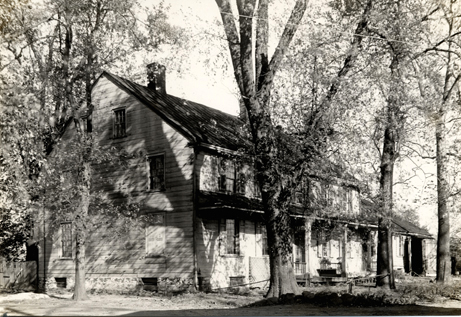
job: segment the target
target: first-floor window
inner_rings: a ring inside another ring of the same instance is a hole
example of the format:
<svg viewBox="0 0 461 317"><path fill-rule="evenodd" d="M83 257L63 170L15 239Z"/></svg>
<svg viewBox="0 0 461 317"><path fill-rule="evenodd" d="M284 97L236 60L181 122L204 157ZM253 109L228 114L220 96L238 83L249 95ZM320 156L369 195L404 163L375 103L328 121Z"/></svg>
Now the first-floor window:
<svg viewBox="0 0 461 317"><path fill-rule="evenodd" d="M265 255L269 255L269 249L268 245L267 230L265 224L263 224L261 228L262 228L262 254Z"/></svg>
<svg viewBox="0 0 461 317"><path fill-rule="evenodd" d="M152 219L150 225L146 229L146 255L160 255L164 253L166 243L165 230L165 213L155 214L151 215Z"/></svg>
<svg viewBox="0 0 461 317"><path fill-rule="evenodd" d="M222 240L221 240L224 245L224 254L234 254L238 255L240 252L240 225L239 220L233 219L222 219L220 225L221 236Z"/></svg>
<svg viewBox="0 0 461 317"><path fill-rule="evenodd" d="M256 223L256 234L260 236L260 243L262 254L263 255L269 255L268 241L267 236L267 231L266 227L264 223Z"/></svg>
<svg viewBox="0 0 461 317"><path fill-rule="evenodd" d="M65 223L61 223L61 233L62 253L62 257L68 258L72 258L72 224L71 222L67 222Z"/></svg>

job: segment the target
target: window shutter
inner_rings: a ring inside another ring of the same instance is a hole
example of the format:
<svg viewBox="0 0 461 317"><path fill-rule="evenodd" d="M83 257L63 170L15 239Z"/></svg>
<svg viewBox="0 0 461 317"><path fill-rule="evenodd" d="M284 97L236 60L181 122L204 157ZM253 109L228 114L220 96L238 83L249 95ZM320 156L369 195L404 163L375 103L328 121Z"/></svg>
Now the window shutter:
<svg viewBox="0 0 461 317"><path fill-rule="evenodd" d="M113 139L114 138L114 134L115 118L115 112L113 111L111 111L111 115L109 121L110 121L108 125L108 137L109 139Z"/></svg>
<svg viewBox="0 0 461 317"><path fill-rule="evenodd" d="M131 131L131 124L130 119L131 115L131 111L130 110L129 112L127 107L125 110L125 133L127 136L132 134Z"/></svg>

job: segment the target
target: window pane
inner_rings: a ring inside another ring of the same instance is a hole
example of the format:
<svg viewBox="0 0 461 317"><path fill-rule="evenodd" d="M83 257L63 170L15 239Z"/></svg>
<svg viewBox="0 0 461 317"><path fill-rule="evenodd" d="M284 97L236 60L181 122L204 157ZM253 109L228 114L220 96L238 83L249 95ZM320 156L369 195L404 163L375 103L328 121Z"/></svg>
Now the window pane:
<svg viewBox="0 0 461 317"><path fill-rule="evenodd" d="M114 137L122 137L126 135L126 126L125 113L125 109L120 109L122 110L116 110L114 113Z"/></svg>
<svg viewBox="0 0 461 317"><path fill-rule="evenodd" d="M149 158L149 173L150 183L149 188L153 190L164 190L165 188L165 176L164 159L164 155L160 155L156 156L153 156Z"/></svg>
<svg viewBox="0 0 461 317"><path fill-rule="evenodd" d="M267 234L267 230L265 224L263 224L261 225L262 239L262 254L265 255L269 255L268 248Z"/></svg>

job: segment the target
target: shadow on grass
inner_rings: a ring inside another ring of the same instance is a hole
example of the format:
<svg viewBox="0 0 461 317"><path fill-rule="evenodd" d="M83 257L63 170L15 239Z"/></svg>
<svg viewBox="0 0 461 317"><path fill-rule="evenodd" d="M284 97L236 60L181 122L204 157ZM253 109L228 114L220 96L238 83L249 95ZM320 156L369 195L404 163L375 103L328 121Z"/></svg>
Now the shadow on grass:
<svg viewBox="0 0 461 317"><path fill-rule="evenodd" d="M16 315L23 316L36 316L33 314L27 313L17 309L11 308L8 307L8 311L2 314L4 315L1 315L5 317L12 316L18 316Z"/></svg>
<svg viewBox="0 0 461 317"><path fill-rule="evenodd" d="M388 316L401 315L399 316L420 315L428 315L432 316L441 315L461 315L461 308L449 308L415 305L400 305L380 307L349 307L343 306L327 307L323 307L312 304L294 304L292 305L276 305L252 307L247 307L227 309L204 309L170 310L151 310L141 311L120 315L123 316L291 316L327 316L331 315L340 316L360 316L365 315L369 316L373 315Z"/></svg>

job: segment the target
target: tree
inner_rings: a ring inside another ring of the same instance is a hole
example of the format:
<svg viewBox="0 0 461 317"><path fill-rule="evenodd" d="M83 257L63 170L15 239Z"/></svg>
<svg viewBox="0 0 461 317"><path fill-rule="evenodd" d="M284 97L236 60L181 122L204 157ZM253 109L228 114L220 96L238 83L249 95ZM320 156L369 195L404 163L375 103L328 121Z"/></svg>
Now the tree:
<svg viewBox="0 0 461 317"><path fill-rule="evenodd" d="M0 150L0 255L8 260L24 260L26 251L25 244L32 237L33 217L30 210L36 210L37 194L37 176L43 161L43 145L41 131L44 124L44 117L38 100L35 96L35 88L31 85L24 85L32 82L30 73L26 71L31 65L27 62L17 63L26 53L25 46L18 34L22 24L17 19L17 15L29 9L27 2L17 1L6 1L0 9L1 42L0 77L0 107L2 114L0 121L0 134L2 142Z"/></svg>
<svg viewBox="0 0 461 317"><path fill-rule="evenodd" d="M432 3L433 14L437 13L438 21L444 21L433 26L438 32L431 32L432 37L428 37L431 44L417 56L418 69L422 72L422 80L420 80L420 95L431 103L426 109L430 119L435 126L435 155L437 170L437 199L438 221L437 259L437 282L442 284L451 280L450 235L450 222L449 201L456 191L450 183L450 179L454 179L449 170L450 147L450 131L456 130L457 120L459 113L459 94L457 99L455 94L460 91L461 74L458 62L461 55L460 47L461 35L459 8L455 1ZM427 69L424 65L431 65L431 70ZM440 71L433 72L434 68Z"/></svg>
<svg viewBox="0 0 461 317"><path fill-rule="evenodd" d="M289 293L299 293L294 275L291 260L290 217L288 210L292 195L305 170L318 154L312 147L312 142L303 143L303 138L294 138L274 125L270 105L273 88L274 78L300 24L307 6L307 1L299 0L297 1L285 26L274 53L270 59L268 54L269 30L268 1L237 1L239 30L235 23L231 5L228 0L217 0L227 40L235 77L241 96L241 116L247 121L254 147L256 176L261 190L265 214L269 248L271 277L269 290L267 296L279 296ZM355 63L362 40L361 35L364 31L371 6L371 0L364 7L364 12L358 22L350 48L318 107L322 109L328 109L343 80ZM305 120L314 128L305 127L303 136L312 141L323 143L324 139L308 134L314 130L326 133L328 130L320 119L322 111L318 111Z"/></svg>
<svg viewBox="0 0 461 317"><path fill-rule="evenodd" d="M53 207L51 217L57 218L63 214L72 221L76 235L75 284L74 300L86 299L85 284L85 244L89 220L89 206L99 195L91 192L92 172L93 165L105 160L114 160L107 151L102 151L92 135L91 118L92 113L91 92L92 85L101 69L122 62L138 51L150 52L176 35L176 30L166 23L166 15L162 13L163 6L148 14L146 22L142 22L136 17L137 1L86 1L74 2L66 0L44 3L41 8L27 7L14 9L15 27L3 43L12 53L12 65L27 63L29 67L21 70L28 71L30 81L25 83L20 89L29 90L39 101L39 113L47 117L49 125L37 130L39 137L45 139L46 153L54 152L52 158L46 158L51 163L41 162L38 180L41 184L39 194L43 207ZM66 130L75 132L65 146L56 146ZM71 188L63 188L63 176L69 172L76 183ZM22 54L24 48L30 49L30 54ZM68 129L70 124L75 125L76 129ZM61 213L68 209L70 213ZM21 145L26 146L25 142L21 141Z"/></svg>

